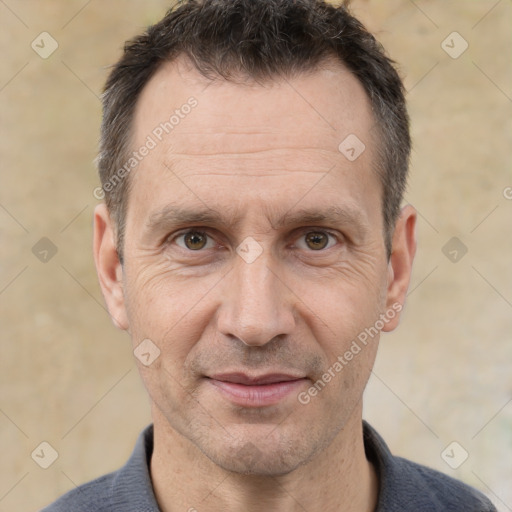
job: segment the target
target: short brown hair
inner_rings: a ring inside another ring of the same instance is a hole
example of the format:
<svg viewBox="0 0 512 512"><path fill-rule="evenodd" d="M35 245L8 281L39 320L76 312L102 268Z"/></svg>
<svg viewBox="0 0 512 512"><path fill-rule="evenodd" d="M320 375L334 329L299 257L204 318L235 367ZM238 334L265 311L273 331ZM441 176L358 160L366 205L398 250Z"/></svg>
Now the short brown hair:
<svg viewBox="0 0 512 512"><path fill-rule="evenodd" d="M130 179L119 179L119 172L129 157L135 107L141 91L162 64L182 55L186 55L205 78L232 80L239 75L256 80L268 80L312 70L327 59L334 57L356 76L368 95L377 125L379 161L376 165L383 189L382 210L388 259L391 253L392 235L407 181L411 144L403 84L391 60L386 55L384 49L356 18L351 15L346 4L335 6L322 0L185 0L170 9L162 20L125 44L124 53L109 75L103 97L103 116L98 167L107 206L115 223L118 252L122 261L125 220Z"/></svg>

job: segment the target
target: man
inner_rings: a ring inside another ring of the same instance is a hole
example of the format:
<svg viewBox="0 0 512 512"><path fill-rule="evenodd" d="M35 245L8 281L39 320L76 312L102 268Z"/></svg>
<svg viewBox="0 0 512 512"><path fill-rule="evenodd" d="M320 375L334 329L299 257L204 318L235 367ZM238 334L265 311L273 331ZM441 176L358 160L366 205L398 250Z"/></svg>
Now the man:
<svg viewBox="0 0 512 512"><path fill-rule="evenodd" d="M68 493L45 511L166 511L345 511L493 511L494 506L474 489L428 468L392 456L381 437L362 418L362 395L375 359L380 331L392 331L398 324L407 291L415 249L415 210L410 206L400 207L408 170L410 136L402 83L382 48L347 9L312 0L196 0L182 3L128 45L106 84L99 169L106 202L95 209L94 256L104 297L114 324L130 333L141 376L151 399L153 424L143 432L126 467Z"/></svg>

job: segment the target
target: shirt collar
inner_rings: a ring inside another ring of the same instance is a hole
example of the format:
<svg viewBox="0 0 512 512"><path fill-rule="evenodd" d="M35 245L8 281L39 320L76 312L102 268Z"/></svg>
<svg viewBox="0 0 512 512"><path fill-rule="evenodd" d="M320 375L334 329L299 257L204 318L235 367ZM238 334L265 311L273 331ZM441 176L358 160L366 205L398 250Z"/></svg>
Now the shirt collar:
<svg viewBox="0 0 512 512"><path fill-rule="evenodd" d="M153 490L150 474L150 462L153 449L153 425L148 425L139 436L131 456L127 463L117 473L113 481L110 494L111 508L112 511L126 512L160 512Z"/></svg>

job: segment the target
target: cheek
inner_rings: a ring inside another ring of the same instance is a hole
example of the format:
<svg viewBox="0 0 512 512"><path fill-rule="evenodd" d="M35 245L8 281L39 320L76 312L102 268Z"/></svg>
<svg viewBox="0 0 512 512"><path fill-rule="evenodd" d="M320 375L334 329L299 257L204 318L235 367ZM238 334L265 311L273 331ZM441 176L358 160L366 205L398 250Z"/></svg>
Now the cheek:
<svg viewBox="0 0 512 512"><path fill-rule="evenodd" d="M183 338L183 330L187 333L186 337L193 339L193 333L201 328L201 318L205 318L204 312L198 314L209 301L208 292L214 288L220 276L212 274L193 280L179 275L169 265L167 261L155 264L141 261L136 261L127 269L125 279L125 291L126 305L133 333L149 337L155 337L155 342L173 338L180 339L175 348L185 345Z"/></svg>
<svg viewBox="0 0 512 512"><path fill-rule="evenodd" d="M193 406L193 393L197 384L195 375L190 373L187 363L188 359L196 352L198 341L203 337L206 327L201 319L208 315L204 310L198 307L187 315L181 311L175 311L172 315L164 308L154 309L146 316L138 315L137 324L140 338L150 338L160 350L158 358L148 367L137 362L140 375L153 402L170 412L179 415L183 413L183 407Z"/></svg>
<svg viewBox="0 0 512 512"><path fill-rule="evenodd" d="M329 353L337 355L364 330L374 325L385 305L385 296L386 280L373 270L366 266L368 273L363 275L353 267L338 270L336 276L317 282L315 286L308 287L303 283L302 289L298 289L297 295L304 297L303 317L307 319L318 341L325 343L324 350Z"/></svg>

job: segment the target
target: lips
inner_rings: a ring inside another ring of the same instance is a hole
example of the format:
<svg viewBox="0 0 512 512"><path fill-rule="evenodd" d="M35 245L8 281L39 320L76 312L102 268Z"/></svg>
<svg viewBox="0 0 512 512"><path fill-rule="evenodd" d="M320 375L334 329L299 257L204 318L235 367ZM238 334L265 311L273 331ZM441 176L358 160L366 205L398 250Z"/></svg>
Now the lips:
<svg viewBox="0 0 512 512"><path fill-rule="evenodd" d="M257 376L251 376L244 373L226 373L222 374L215 374L209 378L219 381L245 385L249 386L271 384L282 382L287 382L304 378L303 376L297 376L281 373L274 373Z"/></svg>
<svg viewBox="0 0 512 512"><path fill-rule="evenodd" d="M245 407L262 407L272 405L276 405L294 392L298 393L301 387L305 386L306 377L302 376L285 373L270 373L262 375L251 375L239 372L231 373L216 374L208 377L207 382L211 385L221 394L223 398L228 400L234 404Z"/></svg>

